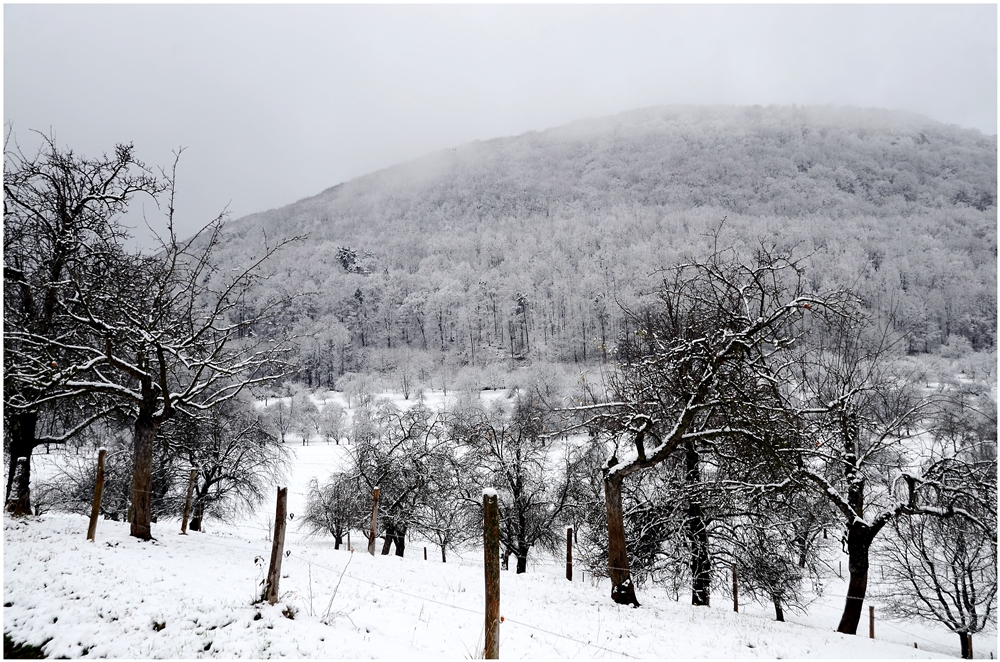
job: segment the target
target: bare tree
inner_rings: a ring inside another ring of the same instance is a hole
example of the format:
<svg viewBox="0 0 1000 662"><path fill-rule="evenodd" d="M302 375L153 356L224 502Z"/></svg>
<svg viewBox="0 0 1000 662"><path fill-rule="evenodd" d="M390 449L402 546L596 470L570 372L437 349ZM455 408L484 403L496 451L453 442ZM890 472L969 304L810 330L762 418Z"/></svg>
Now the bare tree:
<svg viewBox="0 0 1000 662"><path fill-rule="evenodd" d="M357 479L344 473L332 474L328 481L321 485L315 478L309 483L307 499L307 510L301 524L314 533L328 533L334 537L335 549L339 549L343 542L343 537L351 528L363 529L362 523L366 515L370 514L370 508L366 507Z"/></svg>
<svg viewBox="0 0 1000 662"><path fill-rule="evenodd" d="M920 478L906 478L907 488L921 493L921 511L928 513L892 521L892 533L878 551L885 575L880 592L892 613L900 616L940 622L959 635L963 659L971 656L971 636L995 620L997 586L996 517L997 480L995 403L988 394L975 407L965 402L964 394L958 392L943 402L932 423L933 443L924 459Z"/></svg>
<svg viewBox="0 0 1000 662"><path fill-rule="evenodd" d="M908 619L917 618L941 623L959 635L962 658L970 658L970 636L996 621L997 564L996 545L988 533L964 518L946 518L924 515L893 520L893 535L888 537L880 553L885 574L880 595L886 602L891 614Z"/></svg>
<svg viewBox="0 0 1000 662"><path fill-rule="evenodd" d="M768 447L764 432L776 418L771 397L761 402L762 385L771 384L782 357L795 343L803 330L795 324L812 310L833 314L850 299L845 293L808 293L801 266L789 256L762 247L748 263L728 252L716 252L705 261L681 265L667 272L651 309L630 315L639 328L634 337L620 337L616 352L619 369L608 378L612 401L577 409L594 413L587 424L600 427L613 446L604 474L609 543L609 568L614 602L638 605L629 569L622 504L622 485L625 478L659 464L681 450L691 459L689 472L698 472L698 446L732 436ZM696 507L687 516L692 533L699 538L706 525Z"/></svg>
<svg viewBox="0 0 1000 662"><path fill-rule="evenodd" d="M429 493L429 458L435 453L438 446L447 442L441 437L444 430L438 415L419 404L402 412L388 400L377 400L370 406L362 406L355 414L351 434L352 442L350 471L367 496L377 487L380 491L379 502L380 524L384 537L382 554L388 554L394 545L396 555L404 556L407 530L416 520L419 509Z"/></svg>
<svg viewBox="0 0 1000 662"><path fill-rule="evenodd" d="M194 417L182 413L163 426L162 436L172 453L185 461L186 467L197 469L190 530L199 531L207 514L222 518L232 514L249 511L260 504L269 493L269 489L288 469L289 453L276 437L266 431L251 401L242 395L224 401Z"/></svg>
<svg viewBox="0 0 1000 662"><path fill-rule="evenodd" d="M848 634L856 634L868 585L869 557L872 544L882 529L896 518L922 511L918 504L919 460L901 443L921 430L921 420L931 404L917 392L912 379L899 371L893 355L899 345L884 326L859 315L831 320L796 361L789 381L794 387L786 389L789 415L799 421L798 447L787 449L786 455L796 463L795 475L836 509L845 534L843 542L848 554L850 577L845 605L837 631ZM912 481L914 489L897 494L895 485Z"/></svg>
<svg viewBox="0 0 1000 662"><path fill-rule="evenodd" d="M436 541L440 549L442 562L447 562L447 549L476 536L481 530L476 524L481 515L481 505L473 497L474 488L469 484L468 472L459 452L461 441L444 439L444 443L438 443L425 460L427 480L424 496L417 508L415 520L415 528Z"/></svg>
<svg viewBox="0 0 1000 662"><path fill-rule="evenodd" d="M94 292L109 293L109 283L101 279L104 268L121 257L120 246L128 234L118 219L137 195L157 196L165 185L136 158L132 144L117 144L112 154L89 159L57 145L54 137L41 134L42 144L37 154L27 156L20 150L8 125L4 153L4 390L5 445L10 459L5 507L18 516L30 513L30 456L39 444L62 443L105 414L110 406L106 400L78 398L76 389L63 385L54 377L72 363L87 358L75 349L77 325L62 307L75 282L90 281ZM72 396L77 402L62 405L62 412L72 411L76 415L50 434L38 435L39 416L51 415L55 398ZM29 459L17 485L13 486L15 464L20 457Z"/></svg>
<svg viewBox="0 0 1000 662"><path fill-rule="evenodd" d="M574 477L568 454L560 451L561 438L546 433L545 423L546 411L537 400L520 396L509 413L499 404L486 408L471 407L462 412L457 412L453 435L468 445L470 452L468 463L477 484L496 488L498 492L501 523L500 537L505 549L516 557L516 573L526 572L528 552L535 546L551 548L560 540L556 528L572 505L571 496Z"/></svg>
<svg viewBox="0 0 1000 662"><path fill-rule="evenodd" d="M286 242L266 247L240 271L222 274L212 270L211 257L223 234L221 216L184 242L174 232L173 184L177 161L168 179L170 191L166 234L156 255L126 255L117 248L102 272L67 273L65 288L57 293L57 304L74 330L73 336L48 337L28 329L19 330L13 339L22 346L30 346L36 358L57 353L74 357L70 363L52 366L36 360L12 378L19 389L37 394L21 408L44 406L61 399L94 395L105 396L133 413L133 467L131 536L151 539L151 467L155 435L160 426L181 410L195 415L237 395L249 386L274 379L282 370L278 363L283 347L280 340L271 337L266 321L274 307L266 304L249 316L239 304L247 291L261 275L261 264Z"/></svg>

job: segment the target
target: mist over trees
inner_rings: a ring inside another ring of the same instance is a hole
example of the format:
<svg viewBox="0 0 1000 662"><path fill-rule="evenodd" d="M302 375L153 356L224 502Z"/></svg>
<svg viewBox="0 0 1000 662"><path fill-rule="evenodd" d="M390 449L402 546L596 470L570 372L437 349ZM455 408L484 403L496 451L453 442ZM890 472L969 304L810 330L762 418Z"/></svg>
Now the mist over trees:
<svg viewBox="0 0 1000 662"><path fill-rule="evenodd" d="M299 334L298 381L329 388L346 372L379 373L388 381L429 386L434 375L523 365L532 361L590 364L607 361L610 346L635 329L622 310L655 285L654 271L711 249L705 235L724 217L732 247L749 250L765 237L801 256L815 290L849 287L863 298L867 310L890 318L895 331L907 334L908 352L925 353L962 343L974 350L992 350L996 341L996 138L896 112L827 107L711 108L670 107L641 110L516 137L473 143L350 181L288 207L247 217L231 225L226 245L217 252L222 264L239 264L263 236L307 234L310 240L292 248L261 291L313 292L288 307L281 322Z"/></svg>

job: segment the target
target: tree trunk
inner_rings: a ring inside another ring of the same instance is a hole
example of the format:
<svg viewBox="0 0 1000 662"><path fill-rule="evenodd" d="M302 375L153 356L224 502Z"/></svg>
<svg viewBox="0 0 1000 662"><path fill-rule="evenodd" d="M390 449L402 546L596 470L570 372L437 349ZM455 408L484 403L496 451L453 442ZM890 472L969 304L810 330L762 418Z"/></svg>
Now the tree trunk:
<svg viewBox="0 0 1000 662"><path fill-rule="evenodd" d="M526 548L522 548L517 551L516 556L517 561L516 566L516 574L522 574L526 572L527 557L528 551Z"/></svg>
<svg viewBox="0 0 1000 662"><path fill-rule="evenodd" d="M442 563L446 563L446 549L445 545L441 544L441 555Z"/></svg>
<svg viewBox="0 0 1000 662"><path fill-rule="evenodd" d="M204 504L201 498L199 497L194 508L189 530L201 532L204 513Z"/></svg>
<svg viewBox="0 0 1000 662"><path fill-rule="evenodd" d="M621 490L622 477L616 475L606 476L604 480L608 533L608 554L609 574L612 585L611 597L613 601L619 604L630 604L636 607L640 606L635 595L633 584L631 580L626 547Z"/></svg>
<svg viewBox="0 0 1000 662"><path fill-rule="evenodd" d="M843 614L837 632L855 635L862 615L867 586L869 563L869 550L873 535L869 526L857 520L849 529L847 543L849 558L849 584Z"/></svg>
<svg viewBox="0 0 1000 662"><path fill-rule="evenodd" d="M972 659L971 642L971 634L964 632L959 632L961 651L961 659Z"/></svg>
<svg viewBox="0 0 1000 662"><path fill-rule="evenodd" d="M773 602L775 610L776 620L780 622L784 622L783 609L779 600L775 599Z"/></svg>
<svg viewBox="0 0 1000 662"><path fill-rule="evenodd" d="M404 555L406 541L405 538L407 530L407 524L401 524L395 528L394 534L392 538L394 543L396 556L403 557Z"/></svg>
<svg viewBox="0 0 1000 662"><path fill-rule="evenodd" d="M386 522L384 526L384 543L381 551L381 555L387 555L389 554L394 537L395 531L395 526L390 522Z"/></svg>
<svg viewBox="0 0 1000 662"><path fill-rule="evenodd" d="M145 540L151 540L151 503L153 448L157 425L152 414L152 402L148 407L145 402L140 408L134 427L133 450L132 501L133 512L130 535Z"/></svg>
<svg viewBox="0 0 1000 662"><path fill-rule="evenodd" d="M503 570L509 570L509 559L513 551L508 547L505 546L501 561L501 566Z"/></svg>
<svg viewBox="0 0 1000 662"><path fill-rule="evenodd" d="M36 444L35 435L37 420L37 412L25 412L14 414L11 418L10 433L10 462L5 501L5 510L15 516L27 516L31 514L30 490L30 472L32 451ZM18 468L18 458L27 458L20 472Z"/></svg>
<svg viewBox="0 0 1000 662"><path fill-rule="evenodd" d="M700 501L693 497L688 506L686 526L691 552L692 594L692 606L710 606L710 554L707 527ZM688 442L685 448L686 472L686 482L689 487L696 487L700 482L700 457L693 443Z"/></svg>

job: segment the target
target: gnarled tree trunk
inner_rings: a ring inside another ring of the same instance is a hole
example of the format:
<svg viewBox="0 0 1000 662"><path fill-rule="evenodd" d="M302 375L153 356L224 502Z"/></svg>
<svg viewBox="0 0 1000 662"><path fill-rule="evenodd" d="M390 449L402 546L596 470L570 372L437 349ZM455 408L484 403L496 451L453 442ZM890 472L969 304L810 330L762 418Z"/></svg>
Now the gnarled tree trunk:
<svg viewBox="0 0 1000 662"><path fill-rule="evenodd" d="M400 557L404 556L406 541L407 524L398 524L395 528L392 538L395 548L395 555Z"/></svg>
<svg viewBox="0 0 1000 662"><path fill-rule="evenodd" d="M691 551L692 595L692 606L710 606L710 596L711 562L707 526L701 504L697 496L697 486L700 482L699 453L692 442L687 442L685 446L686 482L691 494L687 510L686 529Z"/></svg>
<svg viewBox="0 0 1000 662"><path fill-rule="evenodd" d="M856 520L848 529L847 545L849 558L849 583L844 610L837 631L846 634L856 634L863 610L863 605L866 594L869 564L869 548L875 533L869 525L860 520Z"/></svg>
<svg viewBox="0 0 1000 662"><path fill-rule="evenodd" d="M134 426L133 449L132 505L132 513L130 535L145 540L151 540L151 523L152 519L151 504L153 449L157 425L149 409L141 407Z"/></svg>
<svg viewBox="0 0 1000 662"><path fill-rule="evenodd" d="M31 514L30 491L30 477L31 455L36 443L35 433L37 421L37 413L29 411L12 415L10 419L10 462L5 501L5 510L15 516L26 516ZM19 458L27 458L22 467L18 468Z"/></svg>
<svg viewBox="0 0 1000 662"><path fill-rule="evenodd" d="M612 588L611 596L613 601L619 604L630 604L636 607L640 606L637 600L630 574L626 545L621 490L622 477L618 474L605 475L604 482L608 531L608 565Z"/></svg>

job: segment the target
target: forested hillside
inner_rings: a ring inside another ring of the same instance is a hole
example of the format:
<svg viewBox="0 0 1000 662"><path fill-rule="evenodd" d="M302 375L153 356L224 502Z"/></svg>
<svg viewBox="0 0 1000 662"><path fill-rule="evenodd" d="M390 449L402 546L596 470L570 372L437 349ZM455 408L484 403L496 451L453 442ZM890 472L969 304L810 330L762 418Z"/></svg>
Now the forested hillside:
<svg viewBox="0 0 1000 662"><path fill-rule="evenodd" d="M270 265L274 272L245 304L249 310L280 293L309 293L288 306L283 319L300 337L299 378L310 385L332 386L345 372L381 372L409 382L427 381L434 372L481 371L480 381L487 386L494 368L536 361L601 362L630 324L621 307L639 308L641 294L656 284L658 270L709 251L709 231L724 222L720 241L749 252L760 242L807 257L809 285L818 290L847 285L865 297L868 306L908 333L911 353L931 352L943 345L964 349L991 349L996 343L996 262L997 138L901 112L835 107L663 107L635 111L524 135L468 144L347 182L286 207L230 222L218 255L223 272L259 254L279 237L307 237L281 251Z"/></svg>

